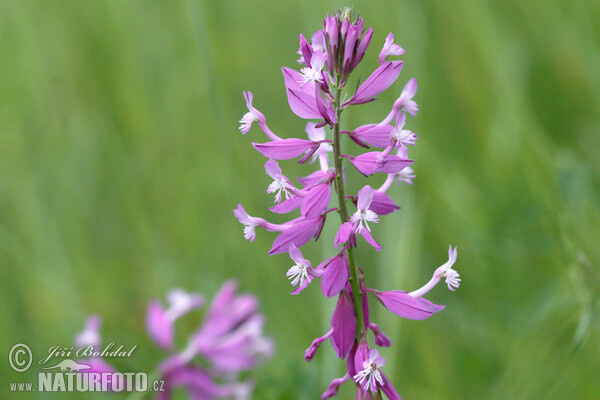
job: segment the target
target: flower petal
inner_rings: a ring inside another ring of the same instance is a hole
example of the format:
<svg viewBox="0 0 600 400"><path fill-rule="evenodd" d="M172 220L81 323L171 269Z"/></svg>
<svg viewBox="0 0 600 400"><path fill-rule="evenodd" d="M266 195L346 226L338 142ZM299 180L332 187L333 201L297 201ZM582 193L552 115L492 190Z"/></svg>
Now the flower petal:
<svg viewBox="0 0 600 400"><path fill-rule="evenodd" d="M366 102L375 96L376 96L393 84L398 77L403 67L403 61L392 61L384 64L377 68L365 81L358 89L351 101L351 104L360 104Z"/></svg>
<svg viewBox="0 0 600 400"><path fill-rule="evenodd" d="M289 106L295 114L301 118L308 119L322 119L322 117L317 106L315 95L314 83L310 82L303 85L299 84L303 79L302 74L296 71L283 66L282 70L284 77Z"/></svg>
<svg viewBox="0 0 600 400"><path fill-rule="evenodd" d="M331 188L329 182L325 182L310 189L303 199L301 207L301 214L306 218L315 218L322 214L321 213L327 209L331 199Z"/></svg>
<svg viewBox="0 0 600 400"><path fill-rule="evenodd" d="M423 320L428 318L435 313L440 311L446 307L443 305L437 305L422 297L411 297L407 292L397 290L382 292L375 291L375 295L380 302L391 312L404 318L415 320Z"/></svg>
<svg viewBox="0 0 600 400"><path fill-rule="evenodd" d="M274 141L263 143L252 143L256 150L266 157L278 160L285 160L297 157L316 146L319 144L309 140L293 138L278 141Z"/></svg>
<svg viewBox="0 0 600 400"><path fill-rule="evenodd" d="M287 252L291 243L292 243L298 247L300 247L307 243L318 230L321 226L322 218L315 218L313 219L305 219L296 223L281 233L274 241L271 249L268 254L270 255Z"/></svg>
<svg viewBox="0 0 600 400"><path fill-rule="evenodd" d="M327 265L323 266L325 268L323 274L321 282L322 293L327 297L330 298L338 294L344 287L348 279L349 274L346 259L344 255L338 255L330 260Z"/></svg>
<svg viewBox="0 0 600 400"><path fill-rule="evenodd" d="M338 296L338 301L331 318L331 325L333 329L333 333L330 339L337 356L341 359L345 359L354 345L356 332L356 318L352 303L344 291Z"/></svg>

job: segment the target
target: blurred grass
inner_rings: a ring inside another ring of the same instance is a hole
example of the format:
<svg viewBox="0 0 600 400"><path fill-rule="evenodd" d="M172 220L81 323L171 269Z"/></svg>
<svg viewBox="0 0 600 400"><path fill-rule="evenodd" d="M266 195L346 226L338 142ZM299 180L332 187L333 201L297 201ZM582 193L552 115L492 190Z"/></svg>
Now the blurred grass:
<svg viewBox="0 0 600 400"><path fill-rule="evenodd" d="M252 246L244 240L231 210L241 201L249 212L262 216L271 199L263 191L268 183L260 157L248 144L261 136L254 129L247 138L239 135L236 123L245 111L241 90L253 90L256 105L282 137L302 135L304 124L287 109L279 67L295 65L298 32L308 36L321 26L322 15L348 4L338 1L269 2L135 1L4 1L0 1L0 315L2 319L0 346L6 354L14 342L27 342L38 356L57 344L68 346L88 314L97 312L105 318L104 341L139 345L135 358L114 363L127 370L149 371L163 356L145 337L143 319L147 301L176 286L212 295L223 280L236 276L243 290L258 294L267 317L267 330L277 341L276 357L259 371L256 399L314 399L343 368L325 347L310 365L302 360L303 349L325 330L331 303L322 300L316 285L298 297L290 296L284 273L290 264L286 255L266 256L273 235L261 231ZM405 67L398 82L375 103L359 108L343 118L348 127L381 119L410 76L418 77L420 115L408 123L421 137L412 155L418 177L413 188L393 189L403 211L382 221L374 232L385 248L379 255L363 247L358 257L369 279L382 289L415 288L427 280L433 269L444 262L447 244L458 245L462 287L454 294L438 288L430 300L449 306L443 313L425 322L402 321L379 309L374 318L392 337L394 347L385 351L387 372L405 399L600 399L599 369L600 206L600 3L592 1L378 1L351 3L375 30L374 42L357 74L364 78L375 65L379 47L390 30L407 51ZM3 383L36 379L34 369L19 375L6 367L1 370ZM322 258L323 243L306 250L312 261ZM307 170L283 163L290 177Z"/></svg>

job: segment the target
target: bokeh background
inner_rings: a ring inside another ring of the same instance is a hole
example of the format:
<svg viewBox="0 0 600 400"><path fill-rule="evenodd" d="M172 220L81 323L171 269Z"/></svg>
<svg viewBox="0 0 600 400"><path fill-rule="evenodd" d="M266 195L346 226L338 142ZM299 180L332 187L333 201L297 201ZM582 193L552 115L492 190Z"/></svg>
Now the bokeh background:
<svg viewBox="0 0 600 400"><path fill-rule="evenodd" d="M343 367L326 345L309 365L302 354L314 337L326 331L333 300L324 300L317 285L294 297L284 274L291 264L287 255L266 256L274 235L260 230L255 243L246 242L231 210L241 201L252 215L266 215L273 198L264 192L269 180L263 169L264 160L249 144L264 139L258 128L242 137L237 122L246 111L241 92L250 89L272 128L283 137L303 135L304 123L288 110L280 66L296 67L298 32L308 36L321 27L323 15L344 6L353 6L375 30L372 45L356 75L365 78L377 64L377 55L389 31L406 50L405 66L397 83L374 103L359 107L343 117L346 128L382 119L410 76L419 79L419 118L409 118L408 127L421 135L412 155L417 176L414 186L393 188L391 194L404 209L382 221L373 231L384 247L380 254L361 246L359 260L371 285L382 289L417 288L446 260L448 243L458 246L462 286L454 294L440 286L427 297L448 308L425 322L401 320L377 306L374 318L392 338L385 369L405 399L600 399L600 326L599 322L600 256L600 2L544 0L450 1L226 1L21 1L1 0L0 7L0 347L5 357L13 343L26 342L37 355L54 345L69 346L89 313L103 315L103 341L139 345L135 357L113 362L124 370L149 371L165 356L145 337L144 318L147 302L175 286L212 295L226 278L238 278L242 290L257 294L267 318L266 332L276 340L276 356L257 372L256 399L317 399L331 378L341 376ZM8 382L38 379L35 371L17 375L2 361L2 398L53 398L46 395L8 394ZM315 262L330 254L334 223L329 222L324 241L306 247L305 255ZM182 331L192 328L202 315L197 312L177 326ZM291 162L281 163L291 177L308 172ZM368 181L353 175L355 189ZM352 397L348 386L339 398Z"/></svg>

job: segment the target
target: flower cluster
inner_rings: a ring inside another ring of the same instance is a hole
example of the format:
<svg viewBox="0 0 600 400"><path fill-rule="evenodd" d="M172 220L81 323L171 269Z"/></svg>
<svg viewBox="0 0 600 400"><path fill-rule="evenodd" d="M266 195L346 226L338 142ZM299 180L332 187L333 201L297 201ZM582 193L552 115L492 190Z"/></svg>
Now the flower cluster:
<svg viewBox="0 0 600 400"><path fill-rule="evenodd" d="M260 360L270 357L272 350L272 341L263 336L264 317L259 312L256 298L248 294L236 295L237 285L234 281L226 281L212 301L204 317L203 323L189 336L186 348L180 351L175 348L175 323L177 319L202 306L204 302L203 296L197 293L188 293L180 289L174 289L168 293L166 309L158 300L152 300L149 305L146 317L146 327L149 336L159 347L169 352L169 356L157 367L158 378L164 382L163 391L157 393L157 399L171 399L174 388L183 387L191 399L204 400L224 398L241 400L249 398L254 385L251 381L239 381L240 373L255 368ZM98 316L92 316L86 321L85 329L76 336L77 347L90 346L100 349L100 330L101 321ZM114 368L99 357L83 361L92 368L84 372L115 372Z"/></svg>
<svg viewBox="0 0 600 400"><path fill-rule="evenodd" d="M351 379L356 383L357 398L371 399L384 393L390 400L400 398L382 369L386 362L377 349L370 349L367 333L372 332L375 346L390 347L390 341L377 325L369 320L369 291L392 313L413 320L425 319L444 308L422 297L444 278L450 291L459 286L459 275L452 267L456 260L456 249L449 249L449 260L435 271L431 280L420 289L410 292L397 290L381 291L366 287L365 273L369 267L360 268L355 263L353 254L360 241L359 236L379 252L382 248L373 235L372 226L380 222L380 217L401 209L387 193L394 182L412 184L415 177L408 154L408 148L415 145L418 136L405 128L407 115L416 116L419 108L413 99L418 89L415 77L408 81L386 117L379 123L363 125L351 130L340 130L340 114L353 106L371 102L396 81L403 67L403 61L395 59L406 51L394 41L394 35L389 33L379 54L379 66L351 93L342 94L351 74L363 58L373 36L372 28L364 29L363 20L345 9L333 16L327 15L322 29L314 33L310 41L300 34L299 62L302 66L299 71L286 67L282 68L289 106L298 117L312 121L306 124L307 138L281 138L268 127L265 116L254 107L252 92L243 92L248 111L240 121L241 134L247 134L256 122L269 140L263 143L252 143L253 147L269 160L265 163L266 174L273 180L266 192L275 196L275 205L269 209L276 214L286 214L299 210L300 215L282 224L274 224L262 218L250 216L240 203L233 214L244 226L244 237L251 241L255 240L257 227L278 233L268 254L288 253L294 264L286 273L294 288L291 294L300 294L315 278L319 278L323 294L328 298L337 297L337 303L331 318L331 327L325 335L314 340L305 353L306 360L311 361L321 343L328 339L338 357L347 360L347 372L344 377L334 380L323 394L323 400L336 394L340 385ZM341 219L334 243L336 252L315 267L299 250L313 238L318 240L328 215L337 210ZM386 174L385 182L377 190L366 184L356 195L346 195L343 165L345 159L364 176ZM298 163L318 163L318 169L307 176L298 178L299 185L294 184L281 170L278 161L298 158ZM344 135L366 152L356 155L341 154L340 140ZM330 208L331 197L336 194L338 207ZM349 211L347 200L353 204L355 211Z"/></svg>

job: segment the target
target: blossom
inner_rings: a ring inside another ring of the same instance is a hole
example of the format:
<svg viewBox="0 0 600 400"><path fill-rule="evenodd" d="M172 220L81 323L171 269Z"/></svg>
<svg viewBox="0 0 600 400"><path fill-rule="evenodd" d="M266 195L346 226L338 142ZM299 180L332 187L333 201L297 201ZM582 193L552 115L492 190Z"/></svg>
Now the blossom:
<svg viewBox="0 0 600 400"><path fill-rule="evenodd" d="M362 235L368 243L372 245L377 251L381 250L381 246L375 241L370 232L369 222L375 223L379 223L379 217L369 208L373 199L373 190L368 184L359 191L357 201L357 211L350 217L350 221L353 225L353 233Z"/></svg>
<svg viewBox="0 0 600 400"><path fill-rule="evenodd" d="M280 168L278 163L274 160L270 160L265 163L265 170L267 174L274 180L268 187L266 192L270 194L275 193L275 203L281 203L282 192L285 196L286 200L292 196L292 192L297 191L286 176L282 174L281 168Z"/></svg>
<svg viewBox="0 0 600 400"><path fill-rule="evenodd" d="M299 249L292 243L289 248L289 253L290 257L295 263L295 265L289 268L286 275L291 281L292 285L298 287L290 294L298 294L307 287L312 280L314 276L318 276L318 273L313 270L312 265L309 260L305 259Z"/></svg>
<svg viewBox="0 0 600 400"><path fill-rule="evenodd" d="M414 291L396 290L384 291L366 287L367 276L375 265L356 266L357 236L361 236L377 251L383 250L371 234L372 224L379 223L381 218L400 209L390 194L394 182L412 184L415 177L407 147L416 145L417 135L405 128L407 115L416 116L419 107L413 99L417 90L416 78L410 79L384 119L378 123L368 123L351 130L341 130L340 114L353 106L373 102L379 94L391 87L400 76L404 61L391 59L404 54L404 49L394 42L394 33L389 33L379 54L379 66L362 81L354 92L346 96L343 92L351 74L364 57L373 37L373 27L365 27L363 20L347 8L324 18L323 28L312 35L310 42L300 33L299 60L300 70L282 67L288 105L295 116L313 121L305 123L307 138L293 137L284 139L271 137L267 143L251 143L257 151L270 159L265 166L273 181L267 191L275 196L275 205L268 209L277 214L300 213L284 224L272 224L261 218L249 216L240 204L234 214L244 226L245 238L254 240L256 227L279 233L272 243L269 255L287 252L295 264L287 269L286 275L294 288L291 293L296 295L306 288L314 278L321 278L321 291L326 298L337 298L329 330L323 335L314 339L303 355L310 362L322 344L328 339L337 357L346 360L347 374L333 380L322 395L324 400L337 394L340 385L352 379L357 388L356 399L373 399L383 394L392 400L401 399L382 369L386 360L368 346L369 340L382 347L389 347L391 342L378 325L370 320L369 291L388 310L400 317L422 321L445 308L422 297L443 278L451 291L460 284L459 275L452 267L456 259L456 250L451 249L448 262L437 269L432 278L425 286ZM337 210L340 217L333 243L337 253L327 256L315 269L299 248L319 239L327 214ZM347 195L346 180L353 176L344 169L350 164L367 178L377 173L386 174L385 180L377 190L364 183L356 195ZM318 170L297 178L302 186L296 187L282 171L276 160L297 159L299 164L318 162ZM343 154L342 138L349 138L361 151ZM263 129L264 118L250 114L248 121L257 120ZM337 207L329 209L332 197L337 198ZM348 210L349 200L355 205L356 211Z"/></svg>
<svg viewBox="0 0 600 400"><path fill-rule="evenodd" d="M452 249L450 244L448 252L449 257L448 261L436 269L430 281L422 287L414 291L409 293L413 297L418 297L422 296L428 292L439 283L441 279L445 279L445 283L447 284L449 290L453 291L459 287L461 279L459 277L460 275L452 267L456 261L457 257L457 248Z"/></svg>
<svg viewBox="0 0 600 400"><path fill-rule="evenodd" d="M152 340L161 347L167 349L173 347L174 333L174 324L177 319L186 314L192 310L201 306L203 302L203 297L197 293L188 293L181 289L173 289L168 293L167 297L169 308L164 309L159 301L155 300L151 300L147 311L146 324L147 331Z"/></svg>
<svg viewBox="0 0 600 400"><path fill-rule="evenodd" d="M376 392L378 386L383 386L384 384L381 373L380 373L379 369L385 365L386 361L383 357L381 357L378 350L373 349L367 352L368 356L365 358L359 351L357 354L355 364L358 363L360 366L360 361L362 361L362 369L358 371L356 375L353 376L354 381L361 385L361 386L365 395L367 391Z"/></svg>
<svg viewBox="0 0 600 400"><path fill-rule="evenodd" d="M386 62L389 56L398 56L402 55L406 52L402 47L397 44L393 43L394 39L394 35L390 32L386 38L385 43L379 55L379 60L382 65Z"/></svg>
<svg viewBox="0 0 600 400"><path fill-rule="evenodd" d="M239 121L240 125L239 129L243 134L247 134L250 130L253 123L257 122L265 134L272 140L281 140L281 138L272 132L268 127L266 123L266 119L264 115L253 106L253 94L248 91L244 91L243 94L248 109L247 113L243 115L242 119Z"/></svg>

